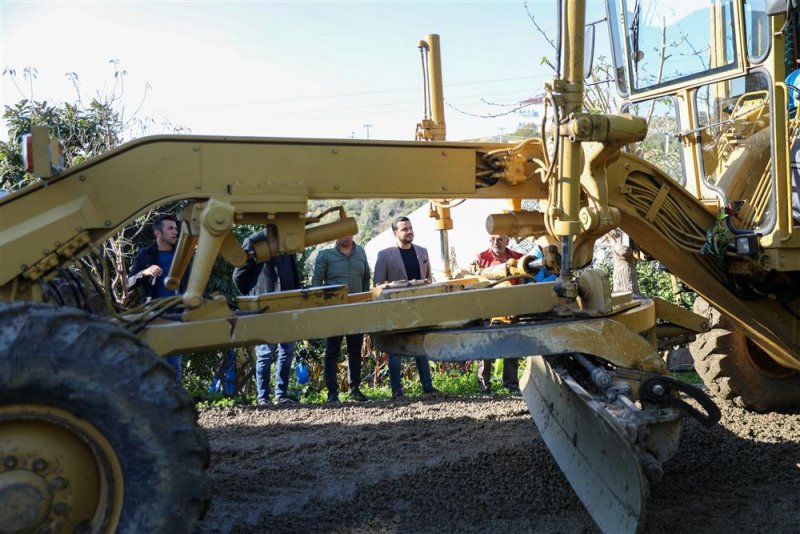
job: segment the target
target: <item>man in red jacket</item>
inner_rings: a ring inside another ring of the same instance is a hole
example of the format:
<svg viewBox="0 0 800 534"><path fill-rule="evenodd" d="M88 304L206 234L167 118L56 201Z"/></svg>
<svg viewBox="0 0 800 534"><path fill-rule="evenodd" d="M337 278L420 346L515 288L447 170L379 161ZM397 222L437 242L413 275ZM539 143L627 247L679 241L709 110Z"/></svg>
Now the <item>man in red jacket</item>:
<svg viewBox="0 0 800 534"><path fill-rule="evenodd" d="M522 257L521 253L508 248L509 238L504 235L491 235L489 239L490 247L486 250L478 254L475 263L481 269L507 262L511 259L518 259ZM503 367L503 383L513 396L520 395L518 375L519 359L505 359ZM477 376L481 392L486 395L491 393L491 384L492 364L494 360L479 360ZM508 281L513 285L520 283L518 279Z"/></svg>

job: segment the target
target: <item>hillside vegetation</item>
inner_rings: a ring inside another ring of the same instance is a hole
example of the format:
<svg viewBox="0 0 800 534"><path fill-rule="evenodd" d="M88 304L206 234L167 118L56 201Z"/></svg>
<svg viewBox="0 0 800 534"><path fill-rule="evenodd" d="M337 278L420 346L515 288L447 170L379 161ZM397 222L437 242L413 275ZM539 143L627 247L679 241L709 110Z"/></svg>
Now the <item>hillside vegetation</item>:
<svg viewBox="0 0 800 534"><path fill-rule="evenodd" d="M392 220L396 217L409 214L427 202L421 199L404 200L400 199L354 199L352 200L315 200L310 202L308 211L312 214L318 214L329 208L340 206L344 208L348 216L354 217L358 224L359 231L354 240L363 246L375 236L390 227Z"/></svg>

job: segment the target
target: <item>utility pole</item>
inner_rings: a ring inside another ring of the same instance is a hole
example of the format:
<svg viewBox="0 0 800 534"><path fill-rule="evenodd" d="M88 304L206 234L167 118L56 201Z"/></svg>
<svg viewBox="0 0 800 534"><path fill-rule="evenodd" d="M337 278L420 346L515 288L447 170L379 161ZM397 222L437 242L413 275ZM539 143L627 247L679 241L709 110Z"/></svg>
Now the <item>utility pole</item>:
<svg viewBox="0 0 800 534"><path fill-rule="evenodd" d="M504 138L504 134L505 128L503 127L498 127L498 129L500 132L500 143L505 142Z"/></svg>
<svg viewBox="0 0 800 534"><path fill-rule="evenodd" d="M370 137L369 132L370 128L374 126L371 124L365 124L363 125L366 129L366 138L368 141Z"/></svg>

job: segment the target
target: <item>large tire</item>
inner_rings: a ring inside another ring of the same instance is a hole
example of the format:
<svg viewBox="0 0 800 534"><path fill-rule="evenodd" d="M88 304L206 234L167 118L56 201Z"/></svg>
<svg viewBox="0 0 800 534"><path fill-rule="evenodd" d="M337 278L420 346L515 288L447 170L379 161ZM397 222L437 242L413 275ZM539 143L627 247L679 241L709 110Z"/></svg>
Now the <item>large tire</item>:
<svg viewBox="0 0 800 534"><path fill-rule="evenodd" d="M98 532L190 532L207 508L210 494L205 475L209 457L207 438L199 427L191 398L175 380L172 370L150 349L126 331L96 317L72 308L18 302L0 304L0 489L1 519L18 527L35 527L31 530ZM75 454L68 453L64 441L77 442ZM95 478L83 477L85 472L98 473ZM27 432L31 436L27 442L20 436ZM7 505L16 505L16 513Z"/></svg>
<svg viewBox="0 0 800 534"><path fill-rule="evenodd" d="M733 323L727 317L723 315L707 301L701 297L698 296L693 303L692 310L693 312L706 318L710 329L722 328L724 329L733 330Z"/></svg>
<svg viewBox="0 0 800 534"><path fill-rule="evenodd" d="M699 336L688 346L694 360L695 369L715 396L721 399L728 400L741 407L759 412L792 410L800 407L800 373L779 366L759 347L740 332L720 328L716 328Z"/></svg>

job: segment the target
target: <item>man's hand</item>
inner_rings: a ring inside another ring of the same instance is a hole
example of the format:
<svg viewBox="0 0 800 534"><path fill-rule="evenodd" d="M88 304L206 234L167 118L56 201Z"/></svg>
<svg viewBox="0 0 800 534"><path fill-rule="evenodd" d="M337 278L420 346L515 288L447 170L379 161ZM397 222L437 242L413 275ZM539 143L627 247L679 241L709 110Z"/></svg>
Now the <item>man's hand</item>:
<svg viewBox="0 0 800 534"><path fill-rule="evenodd" d="M158 264L154 264L134 274L127 278L127 284L129 288L134 286L142 277L149 277L149 283L153 285L156 283L157 278L163 274L163 270Z"/></svg>
<svg viewBox="0 0 800 534"><path fill-rule="evenodd" d="M163 272L162 268L159 265L153 264L140 272L139 274L142 276L156 277L160 276Z"/></svg>
<svg viewBox="0 0 800 534"><path fill-rule="evenodd" d="M262 229L248 237L243 245L243 248L248 255L251 260L257 261L257 253L255 247L256 243L267 241L268 237L266 229Z"/></svg>

